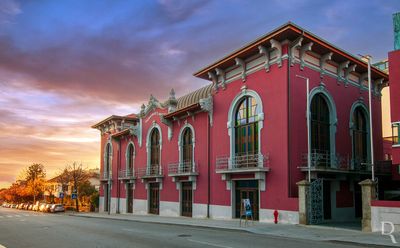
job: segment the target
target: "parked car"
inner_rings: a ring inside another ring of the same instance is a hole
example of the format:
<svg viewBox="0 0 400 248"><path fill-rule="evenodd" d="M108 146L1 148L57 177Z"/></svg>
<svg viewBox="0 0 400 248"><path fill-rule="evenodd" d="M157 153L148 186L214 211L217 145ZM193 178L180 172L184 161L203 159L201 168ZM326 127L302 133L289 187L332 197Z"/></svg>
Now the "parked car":
<svg viewBox="0 0 400 248"><path fill-rule="evenodd" d="M28 209L29 210L33 210L33 206L35 206L33 204L29 204Z"/></svg>
<svg viewBox="0 0 400 248"><path fill-rule="evenodd" d="M38 211L44 212L44 211L46 207L46 203L41 203L38 208Z"/></svg>
<svg viewBox="0 0 400 248"><path fill-rule="evenodd" d="M65 210L64 205L60 204L53 204L50 208L50 212L54 213L57 212L65 212Z"/></svg>
<svg viewBox="0 0 400 248"><path fill-rule="evenodd" d="M46 204L46 206L44 210L44 212L50 212L50 207L51 209L52 204Z"/></svg>

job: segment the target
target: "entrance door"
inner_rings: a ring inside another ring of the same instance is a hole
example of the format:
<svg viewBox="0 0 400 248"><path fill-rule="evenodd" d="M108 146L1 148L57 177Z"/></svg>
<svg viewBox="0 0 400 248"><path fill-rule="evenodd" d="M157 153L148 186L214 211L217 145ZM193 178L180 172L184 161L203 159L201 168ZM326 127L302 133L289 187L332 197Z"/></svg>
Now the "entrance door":
<svg viewBox="0 0 400 248"><path fill-rule="evenodd" d="M323 204L324 218L325 220L329 220L332 218L331 213L331 182L327 180L323 180Z"/></svg>
<svg viewBox="0 0 400 248"><path fill-rule="evenodd" d="M181 198L181 202L182 216L192 217L192 183L190 182L182 182Z"/></svg>
<svg viewBox="0 0 400 248"><path fill-rule="evenodd" d="M154 214L159 214L159 184L157 183L150 183L149 186L149 201L150 199L149 206L149 213Z"/></svg>
<svg viewBox="0 0 400 248"><path fill-rule="evenodd" d="M133 213L133 185L130 183L128 183L127 186L127 213Z"/></svg>
<svg viewBox="0 0 400 248"><path fill-rule="evenodd" d="M355 217L357 218L361 218L362 216L362 197L361 186L357 183L359 182L354 182L354 187L355 205Z"/></svg>
<svg viewBox="0 0 400 248"><path fill-rule="evenodd" d="M249 199L252 209L253 215L253 219L258 221L259 217L259 212L258 181L256 180L242 180L240 181L236 181L235 186L235 216L236 218L240 218L240 214L241 204L244 198L245 199Z"/></svg>
<svg viewBox="0 0 400 248"><path fill-rule="evenodd" d="M107 184L105 184L104 187L104 206L103 208L105 212L108 212L109 204L109 188L108 190L109 185Z"/></svg>

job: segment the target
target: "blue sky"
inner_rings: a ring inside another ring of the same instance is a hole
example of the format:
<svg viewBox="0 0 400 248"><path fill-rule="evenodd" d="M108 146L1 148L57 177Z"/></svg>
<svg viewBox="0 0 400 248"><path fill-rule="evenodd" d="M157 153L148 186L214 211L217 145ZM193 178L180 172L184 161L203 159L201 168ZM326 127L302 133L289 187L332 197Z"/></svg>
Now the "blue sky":
<svg viewBox="0 0 400 248"><path fill-rule="evenodd" d="M197 1L177 0L141 1L60 1L47 0L35 1L1 0L0 5L0 170L0 186L7 185L15 179L17 171L33 162L41 162L48 167L49 175L70 161L82 161L92 168L99 165L98 132L89 129L90 125L111 114L128 114L137 111L142 103L148 100L148 95L153 94L160 99L165 99L173 86L178 96L205 85L207 81L194 78L192 73L256 38L289 21L293 22L352 54L371 54L375 62L387 57L387 52L393 49L392 14L400 11L400 0L340 0L336 1L294 0L245 1L239 0Z"/></svg>

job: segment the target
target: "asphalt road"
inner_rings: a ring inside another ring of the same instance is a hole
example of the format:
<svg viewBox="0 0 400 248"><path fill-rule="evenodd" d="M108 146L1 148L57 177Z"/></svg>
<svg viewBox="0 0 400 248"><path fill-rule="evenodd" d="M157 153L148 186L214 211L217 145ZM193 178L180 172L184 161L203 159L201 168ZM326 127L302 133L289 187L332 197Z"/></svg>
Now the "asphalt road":
<svg viewBox="0 0 400 248"><path fill-rule="evenodd" d="M310 248L359 247L354 245L323 242L317 242L253 234L240 231L233 231L209 228L200 228L174 225L143 223L138 222L77 217L64 214L51 214L3 208L0 207L0 248L36 248L55 247L59 248L74 247L80 248L103 247L139 247L161 247L186 248L193 247L204 248L208 247L231 248L264 247L295 248L306 247Z"/></svg>

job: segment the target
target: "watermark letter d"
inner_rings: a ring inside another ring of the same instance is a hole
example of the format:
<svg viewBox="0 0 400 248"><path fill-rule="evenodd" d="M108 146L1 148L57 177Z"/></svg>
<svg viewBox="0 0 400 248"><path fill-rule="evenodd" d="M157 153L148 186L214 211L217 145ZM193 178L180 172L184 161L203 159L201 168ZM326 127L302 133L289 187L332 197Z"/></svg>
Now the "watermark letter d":
<svg viewBox="0 0 400 248"><path fill-rule="evenodd" d="M391 239L392 243L397 243L397 242L393 234L391 234L395 231L395 227L393 223L388 221L382 221L381 223L382 225L381 234L387 236L389 236ZM388 225L389 226L391 230L388 232L386 232L385 227L386 226Z"/></svg>

